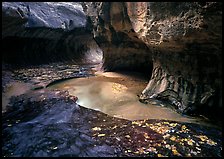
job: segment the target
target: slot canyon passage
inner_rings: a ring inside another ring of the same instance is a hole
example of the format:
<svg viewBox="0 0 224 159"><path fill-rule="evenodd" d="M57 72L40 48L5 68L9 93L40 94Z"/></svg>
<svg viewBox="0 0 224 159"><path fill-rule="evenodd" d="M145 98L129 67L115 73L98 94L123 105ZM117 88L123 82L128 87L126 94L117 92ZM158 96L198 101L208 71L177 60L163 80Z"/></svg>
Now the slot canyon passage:
<svg viewBox="0 0 224 159"><path fill-rule="evenodd" d="M2 2L2 129L2 157L123 157L171 157L175 156L184 157L222 157L222 61L221 57L222 47L222 2L32 2Z"/></svg>

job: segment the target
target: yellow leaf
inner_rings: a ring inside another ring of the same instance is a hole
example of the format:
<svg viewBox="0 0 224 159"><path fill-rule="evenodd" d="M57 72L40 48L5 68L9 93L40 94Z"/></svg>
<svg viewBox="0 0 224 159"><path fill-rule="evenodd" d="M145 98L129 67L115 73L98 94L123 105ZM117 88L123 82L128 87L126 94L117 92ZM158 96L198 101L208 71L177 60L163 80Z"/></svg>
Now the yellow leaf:
<svg viewBox="0 0 224 159"><path fill-rule="evenodd" d="M133 121L132 124L140 124L137 122Z"/></svg>
<svg viewBox="0 0 224 159"><path fill-rule="evenodd" d="M181 128L182 131L186 129L187 128L184 124Z"/></svg>
<svg viewBox="0 0 224 159"><path fill-rule="evenodd" d="M141 123L133 121L132 124L135 125L141 126Z"/></svg>
<svg viewBox="0 0 224 159"><path fill-rule="evenodd" d="M173 127L177 126L177 123L170 123L169 125Z"/></svg>
<svg viewBox="0 0 224 159"><path fill-rule="evenodd" d="M99 134L98 137L102 137L106 135L104 134Z"/></svg>
<svg viewBox="0 0 224 159"><path fill-rule="evenodd" d="M176 155L180 156L180 154L176 149L172 149L173 154Z"/></svg>
<svg viewBox="0 0 224 159"><path fill-rule="evenodd" d="M192 140L188 140L190 141L187 141L188 145L191 145L192 147L193 143Z"/></svg>
<svg viewBox="0 0 224 159"><path fill-rule="evenodd" d="M204 141L208 139L208 137L204 135L200 135L198 136L194 136L201 139L201 141Z"/></svg>
<svg viewBox="0 0 224 159"><path fill-rule="evenodd" d="M158 154L158 157L165 157L161 154Z"/></svg>
<svg viewBox="0 0 224 159"><path fill-rule="evenodd" d="M212 146L217 144L217 143L210 139L208 139L207 142L207 144L212 145Z"/></svg>
<svg viewBox="0 0 224 159"><path fill-rule="evenodd" d="M147 133L144 133L144 137L147 139L150 138Z"/></svg>
<svg viewBox="0 0 224 159"><path fill-rule="evenodd" d="M176 139L175 135L174 137L173 135L170 139L170 140L175 141Z"/></svg>
<svg viewBox="0 0 224 159"><path fill-rule="evenodd" d="M163 122L163 124L169 124L169 122Z"/></svg>
<svg viewBox="0 0 224 159"><path fill-rule="evenodd" d="M91 129L94 131L100 131L102 129L99 127L95 127Z"/></svg>

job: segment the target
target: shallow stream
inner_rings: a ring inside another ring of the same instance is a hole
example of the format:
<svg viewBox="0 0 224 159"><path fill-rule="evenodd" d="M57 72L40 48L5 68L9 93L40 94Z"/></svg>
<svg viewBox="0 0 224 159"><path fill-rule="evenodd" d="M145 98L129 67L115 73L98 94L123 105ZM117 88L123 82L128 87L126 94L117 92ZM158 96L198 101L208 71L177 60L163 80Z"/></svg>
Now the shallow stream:
<svg viewBox="0 0 224 159"><path fill-rule="evenodd" d="M107 72L105 73L96 73L96 76L85 78L78 78L66 80L49 86L48 89L59 90L68 90L69 94L78 97L77 103L82 106L88 108L100 111L111 116L125 119L130 120L155 119L162 119L183 122L187 122L198 123L201 119L181 115L166 106L167 104L157 100L152 101L150 104L144 104L138 101L138 96L147 84L147 80L139 76L135 76L128 74L115 73L111 72Z"/></svg>

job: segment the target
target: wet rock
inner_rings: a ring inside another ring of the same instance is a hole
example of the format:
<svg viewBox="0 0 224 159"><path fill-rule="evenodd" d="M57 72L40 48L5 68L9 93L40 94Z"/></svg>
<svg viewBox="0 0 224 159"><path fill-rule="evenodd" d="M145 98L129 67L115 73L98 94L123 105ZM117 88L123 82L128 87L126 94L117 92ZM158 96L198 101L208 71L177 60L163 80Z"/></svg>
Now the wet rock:
<svg viewBox="0 0 224 159"><path fill-rule="evenodd" d="M134 156L149 156L154 157L158 155L169 156L177 156L178 152L183 156L187 156L188 153L193 156L221 156L221 131L211 127L200 126L196 124L186 123L179 123L167 121L155 120L149 120L129 121L122 119L114 118L100 112L81 107L66 97L66 92L50 91L43 91L36 91L32 94L21 95L15 98L12 104L13 108L17 108L3 114L3 135L3 156L20 156L57 157L68 156L73 157L77 156L81 157L88 156L95 157ZM97 127L101 127L100 128L97 136L93 134L97 133L92 130ZM38 100L40 96L47 98L44 100ZM177 146L173 147L172 145L177 145L182 143L184 146ZM169 146L173 148L172 150L163 148ZM207 154L208 150L215 152ZM32 96L35 100L30 101ZM99 135L104 133L104 136ZM16 123L19 119L20 121ZM205 137L207 141L205 142ZM194 147L189 147L189 145Z"/></svg>
<svg viewBox="0 0 224 159"><path fill-rule="evenodd" d="M73 145L70 147L72 151L72 155L74 155L78 156L80 153L80 148L76 147L78 146Z"/></svg>
<svg viewBox="0 0 224 159"><path fill-rule="evenodd" d="M87 2L83 5L86 6L85 12L91 16L92 12L96 18L94 35L96 40L104 52L103 67L104 70L113 70L120 69L125 67L129 69L140 67L142 71L145 68L150 69L149 74L151 77L147 87L143 90L139 100L146 101L155 96L160 96L160 98L170 102L178 112L186 114L203 114L216 119L217 121L221 119L221 114L216 115L222 107L222 103L221 96L222 92L220 89L222 84L221 79L221 69L222 27L221 20L222 16L221 3L217 2L207 2L202 5L197 2L192 3L186 2L168 2L164 3L144 2L137 2L133 3L125 2L103 2L99 4L97 2L93 4ZM177 96L173 97L172 94L166 93L168 91L175 92ZM93 11L94 6L97 11Z"/></svg>
<svg viewBox="0 0 224 159"><path fill-rule="evenodd" d="M92 137L85 134L81 134L80 137L82 140L88 142L93 140Z"/></svg>

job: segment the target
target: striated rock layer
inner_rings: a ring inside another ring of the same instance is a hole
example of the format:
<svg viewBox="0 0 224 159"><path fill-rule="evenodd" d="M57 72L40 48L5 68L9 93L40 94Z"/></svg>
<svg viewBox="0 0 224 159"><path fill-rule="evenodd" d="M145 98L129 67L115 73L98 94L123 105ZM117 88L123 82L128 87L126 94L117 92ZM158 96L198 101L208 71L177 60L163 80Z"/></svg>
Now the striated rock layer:
<svg viewBox="0 0 224 159"><path fill-rule="evenodd" d="M71 3L59 2L61 3L49 2L4 2L2 5L2 28L3 56L3 60L7 62L23 64L47 63L52 61L67 60L79 62L92 63L100 62L102 58L102 52L94 40L91 33L91 29L88 29L89 24L85 14L81 5L75 2Z"/></svg>
<svg viewBox="0 0 224 159"><path fill-rule="evenodd" d="M16 2L4 2L2 6L2 24L3 60L7 62L18 63L39 63L60 60L72 60L78 62L82 60L92 62L100 62L101 58L101 48L103 52L103 63L102 67L105 71L123 69L147 71L151 78L147 86L142 92L140 96L140 101L149 103L151 98L156 98L169 101L178 112L189 114L205 114L208 116L221 117L222 97L222 63L221 59L222 43L222 2L80 2L62 3L46 2L42 3Z"/></svg>
<svg viewBox="0 0 224 159"><path fill-rule="evenodd" d="M94 37L103 52L103 69L108 71L111 70L123 69L136 70L140 70L151 71L152 67L151 54L148 52L151 52L147 45L140 39L138 38L136 33L133 29L130 19L127 14L127 8L125 3L119 2L100 2L102 3L96 2L97 3L91 2L86 2L82 5L84 6L84 10L90 18L92 20Z"/></svg>
<svg viewBox="0 0 224 159"><path fill-rule="evenodd" d="M157 98L169 101L173 104L174 108L181 113L192 114L203 114L207 112L206 116L221 117L222 97L222 83L221 79L222 71L221 51L222 47L222 9L221 11L222 3L212 2L131 2L108 2L96 3L88 2L82 5L86 6L85 12L89 15L94 12L97 15L93 21L94 27L94 35L97 42L103 51L103 58L104 62L103 66L104 70L114 70L117 68L126 68L130 69L135 68L148 69L152 70L151 78L147 86L143 91L140 97L140 101L145 102L149 102L151 98Z"/></svg>

